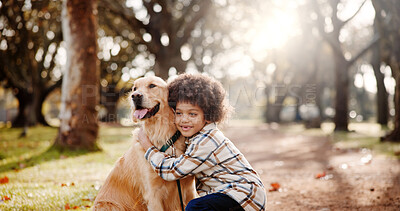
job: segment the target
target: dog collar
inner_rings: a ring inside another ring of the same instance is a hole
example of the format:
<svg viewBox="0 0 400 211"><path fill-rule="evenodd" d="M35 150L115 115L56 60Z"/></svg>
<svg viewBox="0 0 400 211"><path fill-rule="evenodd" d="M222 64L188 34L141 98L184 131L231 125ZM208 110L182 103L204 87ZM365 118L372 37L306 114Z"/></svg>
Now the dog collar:
<svg viewBox="0 0 400 211"><path fill-rule="evenodd" d="M181 134L179 130L177 130L177 132L167 141L165 145L164 144L160 150L162 152L164 152L177 141Z"/></svg>

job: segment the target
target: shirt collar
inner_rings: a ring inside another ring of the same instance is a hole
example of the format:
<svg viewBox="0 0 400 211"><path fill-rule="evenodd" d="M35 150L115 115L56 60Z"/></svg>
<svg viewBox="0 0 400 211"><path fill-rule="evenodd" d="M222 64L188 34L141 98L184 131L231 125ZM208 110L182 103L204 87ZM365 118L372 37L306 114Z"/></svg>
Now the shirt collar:
<svg viewBox="0 0 400 211"><path fill-rule="evenodd" d="M211 130L216 129L217 129L217 126L215 122L207 124L206 124L200 131L191 137L187 139L188 140L184 143L188 144L194 140L199 134L204 134Z"/></svg>
<svg viewBox="0 0 400 211"><path fill-rule="evenodd" d="M217 129L217 127L216 123L212 122L214 123L211 123L207 124L198 132L203 134L206 133L210 130Z"/></svg>
<svg viewBox="0 0 400 211"><path fill-rule="evenodd" d="M217 127L216 123L213 122L213 123L206 124L197 134L193 135L190 139L192 140L200 134L204 134L209 132L210 130L217 129Z"/></svg>

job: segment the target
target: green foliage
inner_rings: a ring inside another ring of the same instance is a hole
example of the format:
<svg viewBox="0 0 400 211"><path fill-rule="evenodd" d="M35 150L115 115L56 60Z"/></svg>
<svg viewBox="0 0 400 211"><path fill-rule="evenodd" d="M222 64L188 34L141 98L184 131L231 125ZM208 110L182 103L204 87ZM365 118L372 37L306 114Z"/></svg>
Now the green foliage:
<svg viewBox="0 0 400 211"><path fill-rule="evenodd" d="M100 137L98 143L104 151L90 153L82 151L66 151L60 152L53 149L48 149L51 145L57 133L57 128L41 127L29 128L26 138L18 138L21 131L20 129L0 129L0 149L3 157L0 162L0 178L8 177L9 182L4 184L0 184L0 210L64 210L68 208L75 209L90 210L101 183L108 174L117 158L121 156L129 147L131 143L131 134L132 128L112 128L102 127L100 131ZM5 200L6 196L10 200Z"/></svg>

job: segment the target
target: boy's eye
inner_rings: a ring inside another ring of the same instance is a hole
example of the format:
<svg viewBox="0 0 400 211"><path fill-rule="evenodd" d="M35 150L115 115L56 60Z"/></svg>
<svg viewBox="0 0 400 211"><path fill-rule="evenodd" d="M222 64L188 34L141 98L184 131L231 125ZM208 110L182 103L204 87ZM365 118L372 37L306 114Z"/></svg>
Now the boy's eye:
<svg viewBox="0 0 400 211"><path fill-rule="evenodd" d="M189 113L189 115L193 117L197 116L197 114L195 113Z"/></svg>
<svg viewBox="0 0 400 211"><path fill-rule="evenodd" d="M181 112L177 112L174 114L178 115L182 115L182 113Z"/></svg>
<svg viewBox="0 0 400 211"><path fill-rule="evenodd" d="M156 87L156 85L154 84L151 84L148 86L150 89Z"/></svg>

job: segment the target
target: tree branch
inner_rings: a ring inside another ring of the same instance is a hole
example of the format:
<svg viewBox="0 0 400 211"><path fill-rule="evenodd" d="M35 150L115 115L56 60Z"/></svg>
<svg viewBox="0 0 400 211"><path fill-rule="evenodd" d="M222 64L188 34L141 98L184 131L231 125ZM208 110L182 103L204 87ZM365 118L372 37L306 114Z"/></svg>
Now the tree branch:
<svg viewBox="0 0 400 211"><path fill-rule="evenodd" d="M124 6L123 7L121 2L113 0L102 0L104 1L100 1L98 7L102 7L116 16L121 18L131 25L134 29L140 29L142 28L148 30L148 29L149 28L136 18L133 12L133 10ZM105 3L104 5L101 3Z"/></svg>
<svg viewBox="0 0 400 211"><path fill-rule="evenodd" d="M351 17L344 21L342 21L342 26L346 25L346 24L354 18L360 11L367 1L368 0L364 0L363 2L358 9Z"/></svg>
<svg viewBox="0 0 400 211"><path fill-rule="evenodd" d="M315 21L317 26L317 28L323 39L324 40L331 46L335 54L337 54L341 56L343 56L343 54L342 49L338 46L329 33L325 32L323 19L321 18L323 17L318 4L317 1L312 1L312 5L314 9L313 9L314 11L317 15L317 20Z"/></svg>
<svg viewBox="0 0 400 211"><path fill-rule="evenodd" d="M351 65L367 52L368 52L368 50L372 48L374 46L379 43L380 39L380 36L378 35L376 36L374 36L373 40L362 50L353 58L349 61L349 65Z"/></svg>
<svg viewBox="0 0 400 211"><path fill-rule="evenodd" d="M177 41L177 46L179 46L179 47L186 43L190 37L191 32L192 32L195 27L197 22L203 17L209 8L212 2L209 0L202 0L201 2L200 9L192 18L190 22L186 23L184 27L184 34L182 38L179 38L178 43Z"/></svg>

